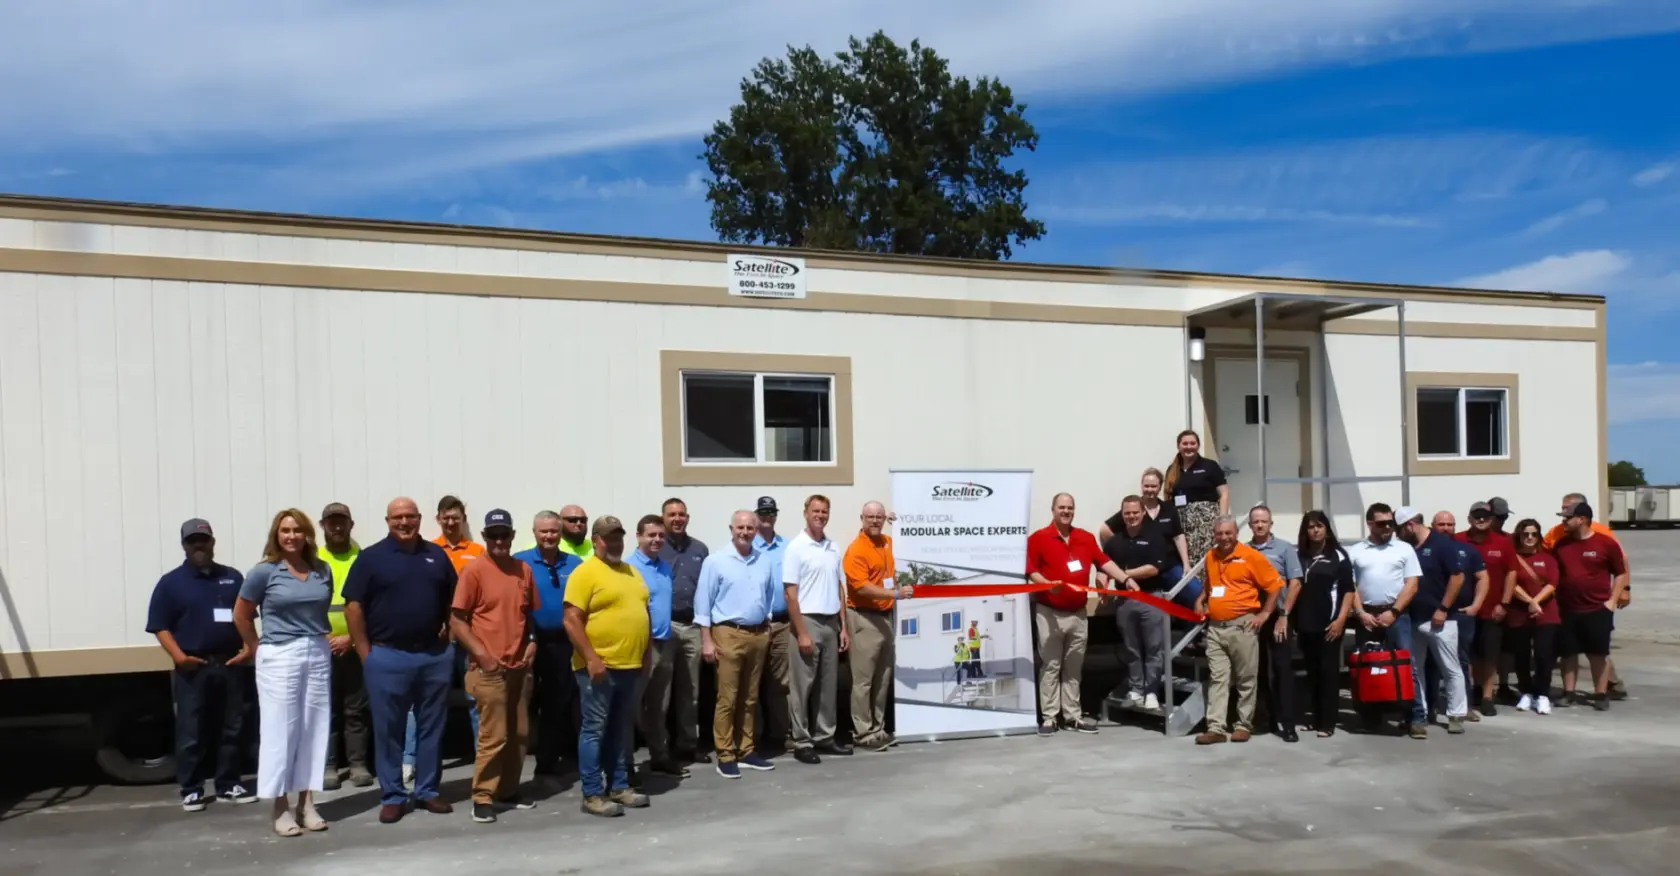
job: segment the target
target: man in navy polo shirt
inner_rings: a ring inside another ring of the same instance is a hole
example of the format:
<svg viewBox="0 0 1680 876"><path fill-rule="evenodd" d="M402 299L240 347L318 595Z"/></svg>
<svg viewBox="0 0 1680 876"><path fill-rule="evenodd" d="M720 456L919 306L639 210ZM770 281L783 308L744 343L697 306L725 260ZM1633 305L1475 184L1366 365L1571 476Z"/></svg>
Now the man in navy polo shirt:
<svg viewBox="0 0 1680 876"><path fill-rule="evenodd" d="M1415 694L1414 722L1409 732L1414 739L1427 739L1428 724L1416 721L1420 707L1427 710L1436 694L1427 683L1429 661L1433 660L1439 667L1445 690L1449 734L1461 734L1467 710L1466 688L1458 654L1458 595L1466 579L1461 545L1451 537L1434 530L1424 523L1421 512L1411 508L1402 508L1396 515L1401 537L1415 547L1421 573L1415 595L1408 605L1410 622L1414 624L1412 652Z"/></svg>
<svg viewBox="0 0 1680 876"><path fill-rule="evenodd" d="M243 578L238 570L214 562L214 534L208 522L195 518L181 525L184 563L158 580L150 599L146 630L155 636L174 664L172 687L176 707L175 752L183 811L202 811L206 804L202 789L203 767L213 759L218 800L240 804L256 802L257 797L241 785L242 761L240 747L245 688L251 683L249 666L252 654L243 650L241 637L234 627L232 612ZM218 724L220 733L212 754L206 751L207 731Z"/></svg>
<svg viewBox="0 0 1680 876"><path fill-rule="evenodd" d="M444 549L419 537L420 513L413 499L397 498L387 508L388 537L362 550L347 578L344 590L346 617L356 650L362 658L374 727L376 772L382 790L381 823L395 823L407 812L411 798L402 783L401 765L407 715L412 708L417 714L417 758L413 800L429 812L447 815L453 808L439 796L440 746L453 667L447 628L457 575Z"/></svg>

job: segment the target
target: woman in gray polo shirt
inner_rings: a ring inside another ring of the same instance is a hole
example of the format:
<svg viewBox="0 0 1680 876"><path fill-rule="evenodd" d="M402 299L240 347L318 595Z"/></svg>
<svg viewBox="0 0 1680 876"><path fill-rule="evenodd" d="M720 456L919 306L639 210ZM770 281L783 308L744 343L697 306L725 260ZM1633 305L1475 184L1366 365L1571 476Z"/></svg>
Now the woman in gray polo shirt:
<svg viewBox="0 0 1680 876"><path fill-rule="evenodd" d="M331 569L317 557L315 534L310 518L301 510L287 509L274 516L262 560L248 572L234 609L234 620L248 650L254 650L261 723L257 796L273 799L273 830L281 836L296 837L305 829L319 831L328 828L314 806L312 793L322 789L331 719L329 613L333 592ZM286 797L295 792L298 796L295 812ZM254 622L259 611L262 621L260 640Z"/></svg>

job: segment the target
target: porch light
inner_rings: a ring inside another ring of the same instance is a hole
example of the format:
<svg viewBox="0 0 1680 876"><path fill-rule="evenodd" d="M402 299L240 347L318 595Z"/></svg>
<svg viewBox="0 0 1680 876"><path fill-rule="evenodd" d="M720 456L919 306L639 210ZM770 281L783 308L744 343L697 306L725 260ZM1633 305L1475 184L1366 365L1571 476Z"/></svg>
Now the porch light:
<svg viewBox="0 0 1680 876"><path fill-rule="evenodd" d="M1206 329L1201 327L1191 327L1189 331L1189 345L1188 352L1190 362L1202 362L1205 357L1205 343Z"/></svg>

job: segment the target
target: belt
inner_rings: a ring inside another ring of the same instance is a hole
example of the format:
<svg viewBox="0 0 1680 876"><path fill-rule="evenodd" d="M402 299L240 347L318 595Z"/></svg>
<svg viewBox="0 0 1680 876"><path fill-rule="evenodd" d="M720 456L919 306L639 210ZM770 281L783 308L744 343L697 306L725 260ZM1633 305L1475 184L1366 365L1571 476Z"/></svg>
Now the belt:
<svg viewBox="0 0 1680 876"><path fill-rule="evenodd" d="M769 625L764 622L749 625L735 621L716 621L713 626L727 627L737 629L744 632L754 633L767 631Z"/></svg>
<svg viewBox="0 0 1680 876"><path fill-rule="evenodd" d="M776 612L771 615L770 620L771 623L788 623L789 619L788 611L784 611Z"/></svg>
<svg viewBox="0 0 1680 876"><path fill-rule="evenodd" d="M802 612L802 616L806 618L822 621L832 621L839 616L835 613L820 613Z"/></svg>
<svg viewBox="0 0 1680 876"><path fill-rule="evenodd" d="M684 609L679 609L673 608L671 612L671 621L676 623L693 624L695 615L692 608Z"/></svg>
<svg viewBox="0 0 1680 876"><path fill-rule="evenodd" d="M234 657L238 655L238 651L210 653L203 653L183 650L183 652L189 656L199 658L210 664L223 664Z"/></svg>
<svg viewBox="0 0 1680 876"><path fill-rule="evenodd" d="M882 610L858 607L853 606L851 610L865 615L884 616L892 615L892 609Z"/></svg>
<svg viewBox="0 0 1680 876"><path fill-rule="evenodd" d="M1393 603L1388 604L1366 605L1364 609L1366 613L1374 615L1380 614L1385 611L1393 610Z"/></svg>
<svg viewBox="0 0 1680 876"><path fill-rule="evenodd" d="M1235 618L1217 621L1209 620L1208 623L1211 626L1225 627L1234 626L1240 624L1246 624L1249 619L1254 616L1255 612L1239 616Z"/></svg>

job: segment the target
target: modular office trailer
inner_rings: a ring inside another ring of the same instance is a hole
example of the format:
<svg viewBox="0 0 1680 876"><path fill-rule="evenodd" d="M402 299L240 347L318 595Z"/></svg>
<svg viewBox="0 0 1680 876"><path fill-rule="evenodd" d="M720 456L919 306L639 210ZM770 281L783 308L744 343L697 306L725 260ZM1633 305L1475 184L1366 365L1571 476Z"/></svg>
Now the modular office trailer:
<svg viewBox="0 0 1680 876"><path fill-rule="evenodd" d="M217 527L219 559L243 568L255 562L274 512L348 502L362 543L381 537L386 501L407 494L428 511L443 493L465 498L471 519L500 506L522 519L568 503L633 521L673 495L688 501L694 535L721 547L731 511L776 496L790 536L807 493L832 496L836 531L848 537L863 502L887 497L890 468L1030 468L1043 523L1054 492L1075 493L1082 525L1094 529L1136 485L1142 468L1167 465L1179 429L1195 428L1228 471L1238 511L1264 498L1290 538L1303 509L1328 507L1344 539L1358 538L1363 507L1375 500L1464 513L1472 502L1500 494L1519 514L1545 516L1569 490L1602 497L1606 462L1604 299L1591 297L730 247L715 244L24 198L0 198L0 666L7 677L81 677L162 669L166 661L144 629L148 596L159 573L178 562L178 524L199 515ZM730 256L761 260L744 282Z"/></svg>

